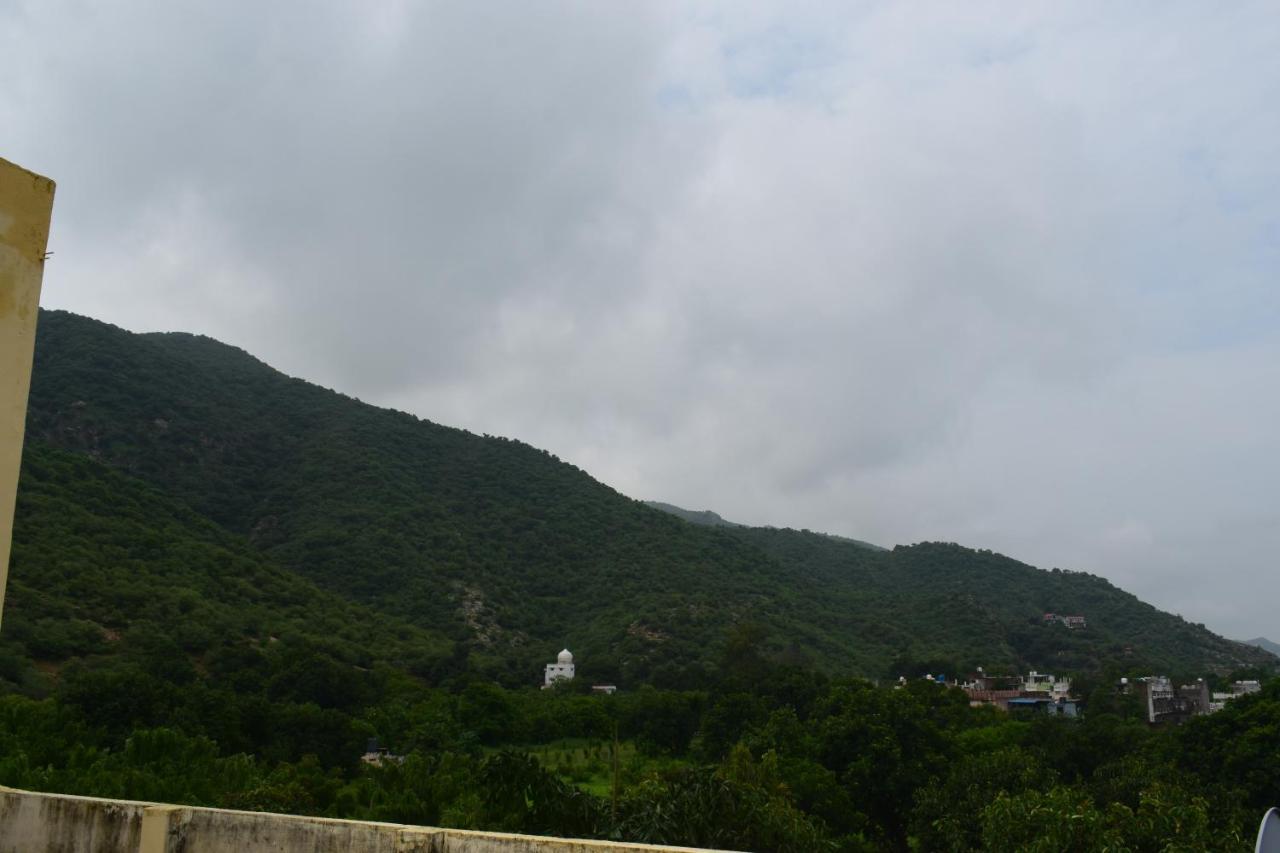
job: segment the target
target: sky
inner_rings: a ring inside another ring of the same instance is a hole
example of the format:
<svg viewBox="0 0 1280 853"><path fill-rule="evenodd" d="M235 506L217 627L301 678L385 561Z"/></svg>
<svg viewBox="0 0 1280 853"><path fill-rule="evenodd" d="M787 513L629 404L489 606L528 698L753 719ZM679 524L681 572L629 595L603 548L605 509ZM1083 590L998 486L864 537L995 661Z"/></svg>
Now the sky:
<svg viewBox="0 0 1280 853"><path fill-rule="evenodd" d="M547 2L113 2L0 0L0 155L59 181L42 302L134 329L199 331L243 348L282 370L380 405L545 448L630 496L716 511L735 521L829 531L888 545L938 539L996 550L1039 566L1088 571L1229 637L1280 636L1280 144L1280 8L1264 2L667 3Z"/></svg>

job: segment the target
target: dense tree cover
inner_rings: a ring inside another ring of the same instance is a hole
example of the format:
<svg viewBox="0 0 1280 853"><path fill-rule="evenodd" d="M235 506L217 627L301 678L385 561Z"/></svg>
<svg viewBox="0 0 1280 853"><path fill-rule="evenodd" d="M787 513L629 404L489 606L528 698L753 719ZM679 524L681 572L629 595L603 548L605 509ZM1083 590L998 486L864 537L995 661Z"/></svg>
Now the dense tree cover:
<svg viewBox="0 0 1280 853"><path fill-rule="evenodd" d="M451 643L442 635L345 600L272 563L245 542L150 487L83 457L30 442L26 448L0 648L0 683L39 696L65 667L90 673L104 659L162 670L177 685L192 680L198 671L227 673L232 689L269 688L275 695L300 695L295 673L306 667L313 680L308 700L349 702L381 668L428 676L450 669Z"/></svg>
<svg viewBox="0 0 1280 853"><path fill-rule="evenodd" d="M34 453L49 445L89 457L151 487L221 531L224 550L306 579L316 586L448 642L432 646L418 668L469 669L512 687L535 680L545 653L566 645L593 661L593 677L632 686L645 682L676 690L702 685L731 625L749 621L767 627L773 653L834 673L879 677L924 663L952 670L979 665L1084 669L1105 661L1182 672L1222 671L1274 659L1147 606L1101 579L1079 573L1042 572L1007 558L950 545L925 545L882 552L851 540L800 531L698 526L619 495L572 466L517 441L474 435L371 406L278 373L244 353L210 339L181 334L137 335L65 312L41 313L27 431ZM36 658L93 653L104 623L84 613L21 627L23 641ZM93 552L49 554L33 544L17 569L75 575L67 584L96 582ZM194 570L186 581L187 631L207 629L203 604L209 574ZM135 565L148 562L134 531L103 522L96 531L131 549ZM1090 627L1078 632L1040 623L1043 611L1085 613ZM75 501L46 480L41 501ZM45 611L75 609L57 592ZM173 548L155 546L170 567L179 562ZM16 665L0 653L0 674Z"/></svg>
<svg viewBox="0 0 1280 853"><path fill-rule="evenodd" d="M1242 850L1264 809L1280 796L1280 678L1217 714L1174 729L1153 729L1137 719L1102 709L1075 720L970 707L964 692L918 679L899 689L794 669L761 655L754 683L726 656L720 663L725 676L699 691L640 690L608 696L585 693L571 684L552 690L511 690L463 674L440 688L408 678L378 678L354 698L327 697L326 674L305 665L294 672L288 692L276 696L267 677L258 690L228 690L226 674L178 671L124 662L65 674L50 697L0 696L0 784L51 791L434 825L756 850ZM374 767L358 763L365 738L375 736L405 758ZM604 786L578 786L580 766L565 767L566 752L578 753L604 777ZM546 748L569 737L581 747Z"/></svg>
<svg viewBox="0 0 1280 853"><path fill-rule="evenodd" d="M861 671L878 675L899 674L912 663L927 663L933 672L955 672L982 666L1036 667L1045 670L1098 670L1111 663L1123 668L1182 673L1225 672L1255 663L1274 664L1276 659L1253 653L1238 643L1219 638L1201 626L1158 610L1100 577L1078 571L1042 571L989 551L979 551L948 543L922 543L881 554L836 537L803 531L738 527L732 534L749 542L799 573L812 574L827 585L833 606L847 614L863 644ZM1045 612L1086 615L1088 628L1077 630L1042 621Z"/></svg>

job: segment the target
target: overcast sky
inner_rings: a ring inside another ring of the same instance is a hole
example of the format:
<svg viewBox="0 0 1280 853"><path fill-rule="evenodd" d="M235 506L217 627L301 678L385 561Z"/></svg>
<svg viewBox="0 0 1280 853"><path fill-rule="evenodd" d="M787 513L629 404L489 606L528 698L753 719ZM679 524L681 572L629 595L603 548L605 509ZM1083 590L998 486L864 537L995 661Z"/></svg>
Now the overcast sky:
<svg viewBox="0 0 1280 853"><path fill-rule="evenodd" d="M0 0L0 154L59 181L43 302L139 330L189 330L232 342L291 374L449 425L519 438L552 451L629 495L713 510L738 521L828 530L885 544L944 539L997 550L1040 566L1087 570L1228 636L1280 635L1280 97L1280 9L1274 1L1218 3L561 3L85 2Z"/></svg>

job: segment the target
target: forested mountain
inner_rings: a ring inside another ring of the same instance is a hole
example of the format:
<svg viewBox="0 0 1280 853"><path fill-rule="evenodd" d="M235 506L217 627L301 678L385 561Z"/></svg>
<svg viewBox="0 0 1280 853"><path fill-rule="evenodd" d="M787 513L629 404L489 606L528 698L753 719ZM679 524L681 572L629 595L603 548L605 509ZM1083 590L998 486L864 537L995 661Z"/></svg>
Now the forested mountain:
<svg viewBox="0 0 1280 853"><path fill-rule="evenodd" d="M711 510L698 511L685 509L671 504L652 500L644 502L646 506L671 514L691 523L712 527L740 527L745 526L727 520Z"/></svg>
<svg viewBox="0 0 1280 853"><path fill-rule="evenodd" d="M859 543L805 531L743 528L733 534L798 571L806 570L824 578L833 598L832 609L860 614L856 629L866 655L863 670L871 671L885 658L892 661L887 672L956 672L985 659L988 668L1015 663L1059 671L1093 671L1106 664L1129 670L1143 667L1193 676L1200 669L1222 673L1238 666L1274 664L1276 659L1211 633L1205 627L1161 611L1093 574L1055 569L1046 572L993 552L968 549L952 543L923 543L886 552L870 551ZM1044 620L1046 614L1085 616L1086 627L1074 628Z"/></svg>
<svg viewBox="0 0 1280 853"><path fill-rule="evenodd" d="M1265 650L1275 655L1280 655L1280 644L1263 637L1258 637L1244 642L1248 645L1254 646Z"/></svg>
<svg viewBox="0 0 1280 853"><path fill-rule="evenodd" d="M151 486L110 469L90 458L36 444L29 445L25 457L0 649L0 683L40 694L68 660L113 657L141 662L176 675L195 666L205 670L246 671L270 659L320 655L340 673L334 691L361 692L350 674L382 666L428 676L446 666L451 644L442 634L348 601L271 562L239 536L229 533Z"/></svg>
<svg viewBox="0 0 1280 853"><path fill-rule="evenodd" d="M881 677L915 667L1024 666L1089 669L1108 661L1192 673L1265 663L1272 656L1162 613L1089 574L1041 571L1001 556L940 543L878 551L856 541L792 530L692 524L619 494L573 466L518 441L473 434L372 406L279 373L236 348L189 334L135 334L66 312L41 313L5 640L49 671L70 657L111 650L112 637L145 622L261 643L279 621L301 633L346 638L335 659L400 661L424 676L465 669L512 684L531 683L556 649L573 648L586 678L687 688L701 684L735 625L758 625L775 660L805 661L832 673ZM1089 626L1074 630L1042 620L1045 611L1085 615ZM113 597L91 592L122 581L137 589ZM206 640L178 637L198 660ZM15 664L12 675L33 677Z"/></svg>
<svg viewBox="0 0 1280 853"><path fill-rule="evenodd" d="M699 511L689 510L667 503L655 501L645 501L646 505L652 508L661 510L695 524L714 527L725 527L742 528L750 526L726 520L717 513L711 510L705 510ZM887 550L880 546L860 540L828 533L816 533L815 535L830 539L852 544L876 551L882 551ZM814 532L806 530L801 532L808 534ZM778 529L773 527L768 527L764 529Z"/></svg>

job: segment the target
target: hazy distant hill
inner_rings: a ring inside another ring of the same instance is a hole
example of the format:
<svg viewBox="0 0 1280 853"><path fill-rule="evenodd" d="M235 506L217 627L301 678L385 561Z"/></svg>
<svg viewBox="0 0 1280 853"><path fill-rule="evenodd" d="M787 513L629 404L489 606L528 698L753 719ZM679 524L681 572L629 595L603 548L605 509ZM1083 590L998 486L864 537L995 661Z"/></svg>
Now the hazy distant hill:
<svg viewBox="0 0 1280 853"><path fill-rule="evenodd" d="M955 667L986 665L1091 668L1106 660L1190 672L1260 663L1269 656L1158 611L1089 574L1044 572L995 554L936 543L882 551L857 541L800 531L742 527L699 512L693 525L620 494L549 454L514 440L475 435L366 404L279 373L244 352L207 338L183 334L139 335L65 312L43 312L40 321L29 416L29 453L51 446L77 453L152 487L151 493L264 561L373 612L418 625L425 654L514 683L532 683L549 656L565 645L574 650L587 677L696 687L715 665L730 627L746 621L762 626L776 655L808 660L830 671L882 675L923 660ZM60 570L76 577L96 568L112 532L85 539L81 561ZM54 490L50 498L76 503L81 486L67 478L34 482L27 472L21 490ZM1041 623L1045 611L1085 614L1090 626L1081 632ZM73 614L74 597L54 590L47 607ZM110 522L116 512L109 501L98 501L92 513ZM431 647L443 635L450 649Z"/></svg>
<svg viewBox="0 0 1280 853"><path fill-rule="evenodd" d="M644 501L647 506L669 513L692 523L713 527L723 527L742 528L748 526L739 523L728 521L713 511L709 510L697 511L689 510L667 503L655 501ZM852 544L873 550L883 551L888 549L864 541L828 533L814 533L817 535ZM802 531L809 534L813 531ZM776 529L769 527L765 529Z"/></svg>
<svg viewBox="0 0 1280 853"><path fill-rule="evenodd" d="M744 526L734 522L730 522L711 510L696 511L684 509L671 504L655 501L644 501L645 505L674 515L692 523L713 527L739 527Z"/></svg>
<svg viewBox="0 0 1280 853"><path fill-rule="evenodd" d="M1265 650L1276 656L1280 656L1280 645L1264 637L1258 637L1242 642Z"/></svg>

